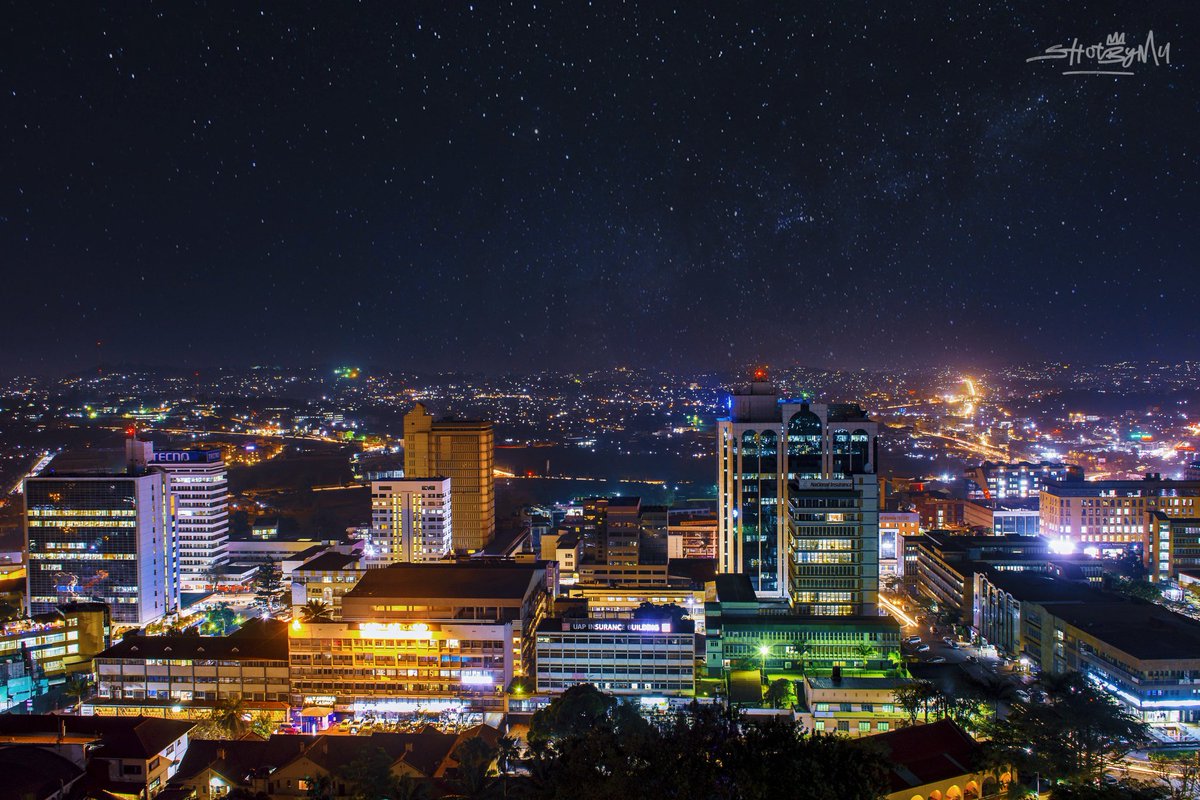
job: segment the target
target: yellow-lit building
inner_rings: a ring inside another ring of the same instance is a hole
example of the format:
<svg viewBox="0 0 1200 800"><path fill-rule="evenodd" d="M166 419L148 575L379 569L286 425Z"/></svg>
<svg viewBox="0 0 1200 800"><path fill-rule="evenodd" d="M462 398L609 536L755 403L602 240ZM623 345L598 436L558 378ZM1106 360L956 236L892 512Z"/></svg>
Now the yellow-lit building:
<svg viewBox="0 0 1200 800"><path fill-rule="evenodd" d="M1051 483L1042 488L1040 503L1040 533L1051 541L1051 546L1058 552L1082 551L1094 555L1120 555L1132 550L1144 555L1150 547L1150 512L1157 511L1168 517L1193 518L1200 517L1200 481L1164 480L1157 476L1149 476L1143 480L1126 480Z"/></svg>
<svg viewBox="0 0 1200 800"><path fill-rule="evenodd" d="M291 700L297 707L351 713L396 714L420 710L471 709L500 710L512 679L532 674L536 628L546 616L549 597L545 564L487 563L476 564L401 564L367 571L356 587L342 597L342 621L310 623L294 620L290 630Z"/></svg>
<svg viewBox="0 0 1200 800"><path fill-rule="evenodd" d="M404 418L405 445L404 472L411 476L442 476L451 479L451 515L453 519L452 546L456 552L470 553L484 548L495 536L494 432L490 421L465 420L435 420L422 404L418 403Z"/></svg>

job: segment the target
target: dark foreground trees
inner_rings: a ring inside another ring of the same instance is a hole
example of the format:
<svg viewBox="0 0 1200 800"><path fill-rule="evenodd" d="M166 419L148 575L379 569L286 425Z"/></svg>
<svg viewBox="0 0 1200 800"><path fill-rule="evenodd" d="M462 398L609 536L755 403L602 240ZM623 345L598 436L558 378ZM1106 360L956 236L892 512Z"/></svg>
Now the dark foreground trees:
<svg viewBox="0 0 1200 800"><path fill-rule="evenodd" d="M846 800L876 800L886 792L888 768L883 757L862 744L831 736L806 734L788 717L749 722L715 707L694 705L687 710L652 721L643 718L636 709L586 685L574 687L532 719L530 734L530 751L524 764L529 777L509 786L509 795L552 800L630 800L641 797L726 800L815 800L836 797Z"/></svg>
<svg viewBox="0 0 1200 800"><path fill-rule="evenodd" d="M1061 782L1080 787L1098 784L1105 772L1128 753L1148 740L1146 726L1117 705L1110 696L1079 673L1043 677L1047 700L1043 703L1016 704L1005 721L995 720L985 726L985 733L990 739L989 749L994 762L1015 765L1024 780L1040 780L1044 786Z"/></svg>

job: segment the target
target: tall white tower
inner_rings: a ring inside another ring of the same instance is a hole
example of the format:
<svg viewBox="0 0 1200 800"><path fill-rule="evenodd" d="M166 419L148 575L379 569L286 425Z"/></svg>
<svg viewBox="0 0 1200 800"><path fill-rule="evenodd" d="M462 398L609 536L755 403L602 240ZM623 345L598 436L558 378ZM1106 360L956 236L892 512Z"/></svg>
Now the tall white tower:
<svg viewBox="0 0 1200 800"><path fill-rule="evenodd" d="M452 549L451 480L445 477L405 478L394 473L383 473L374 476L371 485L372 525L364 555L368 566L377 567L399 562L412 563L435 561L445 558Z"/></svg>
<svg viewBox="0 0 1200 800"><path fill-rule="evenodd" d="M171 494L174 500L178 538L178 555L181 589L185 591L198 591L212 587L211 571L225 564L229 531L229 493L226 467L219 449L199 449L155 451L151 449L147 455L149 465L167 474Z"/></svg>

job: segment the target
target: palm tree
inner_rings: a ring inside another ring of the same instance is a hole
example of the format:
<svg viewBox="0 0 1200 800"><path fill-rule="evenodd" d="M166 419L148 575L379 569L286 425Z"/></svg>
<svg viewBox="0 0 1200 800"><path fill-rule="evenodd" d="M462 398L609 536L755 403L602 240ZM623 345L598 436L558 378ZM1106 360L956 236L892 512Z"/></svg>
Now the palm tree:
<svg viewBox="0 0 1200 800"><path fill-rule="evenodd" d="M91 687L90 677L79 674L74 674L68 679L64 685L63 693L67 697L73 699L73 705L78 705L89 694Z"/></svg>
<svg viewBox="0 0 1200 800"><path fill-rule="evenodd" d="M233 695L219 701L212 713L211 719L222 732L232 739L240 738L247 731L246 711L240 695Z"/></svg>
<svg viewBox="0 0 1200 800"><path fill-rule="evenodd" d="M306 623L315 623L332 621L332 610L330 606L321 600L312 599L305 603L305 605L300 608L301 620Z"/></svg>
<svg viewBox="0 0 1200 800"><path fill-rule="evenodd" d="M497 764L501 778L502 792L503 797L508 798L508 774L512 764L519 756L519 741L514 737L505 735L500 737L497 743Z"/></svg>
<svg viewBox="0 0 1200 800"><path fill-rule="evenodd" d="M870 658L876 654L876 648L872 645L866 642L862 642L854 646L854 653L862 662L863 669L866 669Z"/></svg>

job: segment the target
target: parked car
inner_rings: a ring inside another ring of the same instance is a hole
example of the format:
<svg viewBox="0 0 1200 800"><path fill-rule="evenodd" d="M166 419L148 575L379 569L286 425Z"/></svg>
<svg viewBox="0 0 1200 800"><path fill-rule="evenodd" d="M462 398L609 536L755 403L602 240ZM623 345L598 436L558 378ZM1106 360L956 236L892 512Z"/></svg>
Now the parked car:
<svg viewBox="0 0 1200 800"><path fill-rule="evenodd" d="M942 641L948 646L953 645L955 640L951 636L942 637Z"/></svg>
<svg viewBox="0 0 1200 800"><path fill-rule="evenodd" d="M932 648L927 644L921 644L916 648L916 652L920 653L929 651Z"/></svg>
<svg viewBox="0 0 1200 800"><path fill-rule="evenodd" d="M910 645L921 644L922 640L920 636L911 636L904 639L904 643Z"/></svg>
<svg viewBox="0 0 1200 800"><path fill-rule="evenodd" d="M936 664L945 663L947 658L938 656L928 659L927 663Z"/></svg>
<svg viewBox="0 0 1200 800"><path fill-rule="evenodd" d="M960 643L956 641L952 641L948 643L951 648L956 650L961 649Z"/></svg>

